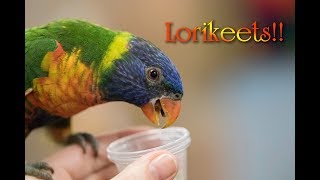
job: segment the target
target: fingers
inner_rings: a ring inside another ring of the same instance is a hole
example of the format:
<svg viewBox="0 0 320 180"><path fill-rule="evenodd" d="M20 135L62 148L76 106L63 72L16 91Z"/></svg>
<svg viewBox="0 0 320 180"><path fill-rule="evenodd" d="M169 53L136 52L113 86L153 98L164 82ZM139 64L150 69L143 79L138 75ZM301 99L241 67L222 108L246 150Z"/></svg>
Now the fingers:
<svg viewBox="0 0 320 180"><path fill-rule="evenodd" d="M113 163L107 158L107 154L106 150L108 145L115 140L138 132L150 129L150 127L146 126L136 126L138 127L133 127L117 131L113 133L99 135L96 137L99 143L98 157L94 163L94 171L96 171L111 163L112 165Z"/></svg>
<svg viewBox="0 0 320 180"><path fill-rule="evenodd" d="M122 130L118 131L114 133L106 134L102 134L97 137L99 144L98 157L94 158L92 150L89 145L86 148L88 152L84 154L82 150L78 145L74 145L68 146L44 160L50 164L50 166L54 168L55 172L53 175L53 179L64 179L67 173L72 179L79 179L85 177L94 172L102 171L102 169L107 169L105 168L109 166L114 164L108 160L107 155L106 149L109 144L113 141L119 138L141 131L145 130L150 129L150 127L142 126L140 127L135 127ZM113 177L116 173L112 173ZM114 172L112 169L111 172Z"/></svg>
<svg viewBox="0 0 320 180"><path fill-rule="evenodd" d="M113 164L112 164L107 167L100 169L100 170L93 173L85 178L87 180L103 180L110 179L117 175L118 173L117 167Z"/></svg>
<svg viewBox="0 0 320 180"><path fill-rule="evenodd" d="M93 151L89 145L86 146L87 153L83 153L81 147L77 145L70 145L57 152L46 159L44 161L48 163L54 170L53 179L64 179L67 175L71 177L70 179L81 179L81 177L86 177L87 175L104 166L106 166L110 163L105 156L105 154L99 153L96 159L93 155Z"/></svg>
<svg viewBox="0 0 320 180"><path fill-rule="evenodd" d="M178 168L177 160L175 156L170 153L166 151L155 151L157 152L152 152L142 157L134 162L128 166L120 173L115 177L111 180L128 180L126 179L135 180L172 180L175 176L177 174Z"/></svg>
<svg viewBox="0 0 320 180"><path fill-rule="evenodd" d="M25 178L25 180L40 180L38 178L31 176L26 175Z"/></svg>

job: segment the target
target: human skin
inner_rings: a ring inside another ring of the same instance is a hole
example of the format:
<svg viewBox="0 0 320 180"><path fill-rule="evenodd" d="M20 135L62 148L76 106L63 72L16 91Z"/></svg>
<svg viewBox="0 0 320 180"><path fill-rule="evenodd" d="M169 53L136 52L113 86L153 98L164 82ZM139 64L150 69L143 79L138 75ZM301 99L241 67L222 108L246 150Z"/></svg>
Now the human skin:
<svg viewBox="0 0 320 180"><path fill-rule="evenodd" d="M134 127L122 130L112 133L104 133L96 137L99 143L98 157L94 159L93 152L89 146L89 144L86 148L87 153L83 153L82 149L77 145L72 145L68 146L44 159L43 161L49 163L54 170L53 179L56 180L62 179L67 180L79 179L94 180L104 179L123 180L129 178L133 180L137 179L138 180L172 179L175 177L178 168L177 161L175 156L166 151L156 151L148 154L142 157L130 165L119 174L115 165L107 157L106 148L112 141L131 134L145 130L150 129L150 127L141 126L139 127ZM37 178L26 175L25 180L36 180Z"/></svg>

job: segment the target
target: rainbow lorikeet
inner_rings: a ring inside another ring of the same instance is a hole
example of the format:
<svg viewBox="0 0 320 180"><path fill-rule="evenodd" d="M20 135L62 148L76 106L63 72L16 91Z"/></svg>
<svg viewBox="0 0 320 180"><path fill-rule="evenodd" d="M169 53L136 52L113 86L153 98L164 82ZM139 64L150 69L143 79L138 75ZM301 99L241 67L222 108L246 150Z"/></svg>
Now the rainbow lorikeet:
<svg viewBox="0 0 320 180"><path fill-rule="evenodd" d="M111 30L82 20L68 19L61 19L45 25L26 29L25 34L25 138L33 129L43 126L51 127L58 136L54 137L67 137L61 135L66 129L70 129L70 117L81 111L98 104L115 101L123 101L141 108L146 117L153 123L159 125L159 114L166 118L165 128L169 126L178 118L180 110L180 102L183 95L183 90L181 78L175 66L163 52L150 42L127 32ZM47 163L40 162L32 164L25 163L25 174L47 179L51 179L52 168ZM97 143L93 136L87 133L79 133L68 136L68 143L79 143L85 152L84 143L89 143L97 156Z"/></svg>

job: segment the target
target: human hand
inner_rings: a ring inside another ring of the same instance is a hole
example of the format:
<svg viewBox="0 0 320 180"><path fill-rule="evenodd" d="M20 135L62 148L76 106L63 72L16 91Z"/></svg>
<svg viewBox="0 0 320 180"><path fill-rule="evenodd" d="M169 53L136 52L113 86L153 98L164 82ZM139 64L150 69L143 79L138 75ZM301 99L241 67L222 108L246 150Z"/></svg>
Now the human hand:
<svg viewBox="0 0 320 180"><path fill-rule="evenodd" d="M54 169L53 180L71 180L75 179L98 180L103 179L122 180L169 180L174 178L178 169L176 157L166 151L158 151L152 152L143 156L128 166L119 174L115 165L107 157L106 148L111 142L119 138L141 131L149 129L148 127L135 127L109 134L104 134L97 137L99 144L98 157L94 158L92 150L89 146L85 149L88 151L84 154L81 148L77 145L71 145L66 147L45 159L43 161L48 163ZM38 178L29 176L26 176L25 180L34 180Z"/></svg>

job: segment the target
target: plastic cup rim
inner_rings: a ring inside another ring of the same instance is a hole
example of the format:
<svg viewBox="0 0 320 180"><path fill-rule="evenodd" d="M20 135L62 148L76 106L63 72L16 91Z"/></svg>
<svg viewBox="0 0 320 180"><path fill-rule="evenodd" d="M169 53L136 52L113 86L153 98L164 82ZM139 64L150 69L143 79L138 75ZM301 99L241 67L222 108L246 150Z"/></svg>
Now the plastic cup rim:
<svg viewBox="0 0 320 180"><path fill-rule="evenodd" d="M156 132L163 129L152 129L136 133L111 142L107 148L107 151L109 159L118 161L121 160L128 160L140 157L141 156L150 152L158 150L166 150L174 154L175 154L184 150L189 146L191 142L190 135L189 131L185 128L181 127L169 127L163 130L173 130L173 129L178 132L182 132L183 134L182 136L175 140L166 144L152 148L143 150L127 152L116 152L109 149L111 149L115 146L119 144L124 143L129 140L137 138L146 134L149 134L158 133Z"/></svg>

